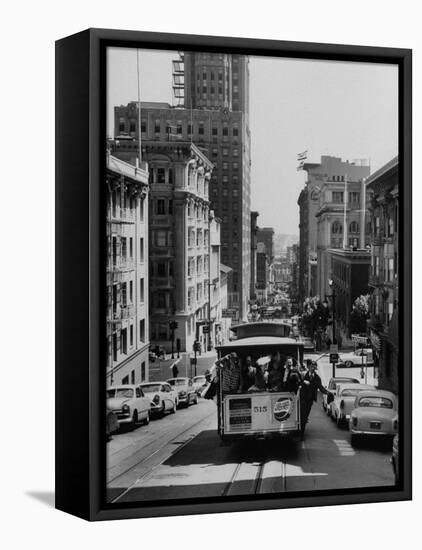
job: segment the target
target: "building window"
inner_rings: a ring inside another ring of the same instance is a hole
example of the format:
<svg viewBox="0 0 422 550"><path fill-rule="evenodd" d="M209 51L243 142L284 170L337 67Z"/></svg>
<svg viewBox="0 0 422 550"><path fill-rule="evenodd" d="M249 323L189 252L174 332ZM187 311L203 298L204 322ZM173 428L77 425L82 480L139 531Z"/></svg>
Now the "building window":
<svg viewBox="0 0 422 550"><path fill-rule="evenodd" d="M349 195L349 202L350 204L355 206L359 206L360 200L360 193L358 192L350 192Z"/></svg>
<svg viewBox="0 0 422 550"><path fill-rule="evenodd" d="M129 291L130 303L133 303L133 281L131 280L129 284Z"/></svg>
<svg viewBox="0 0 422 550"><path fill-rule="evenodd" d="M124 385L128 385L129 383L129 375L125 376L122 380L121 384Z"/></svg>
<svg viewBox="0 0 422 550"><path fill-rule="evenodd" d="M188 135L191 135L192 133L192 124L188 124L187 131Z"/></svg>
<svg viewBox="0 0 422 550"><path fill-rule="evenodd" d="M222 131L222 135L224 136L228 136L228 127L226 126L224 126Z"/></svg>
<svg viewBox="0 0 422 550"><path fill-rule="evenodd" d="M237 137L239 133L238 127L233 127L233 130L232 131L233 137Z"/></svg>
<svg viewBox="0 0 422 550"><path fill-rule="evenodd" d="M157 171L157 183L165 183L165 169L163 168L158 168Z"/></svg>
<svg viewBox="0 0 422 550"><path fill-rule="evenodd" d="M167 246L167 235L166 231L162 230L160 230L155 232L155 236L156 246L158 247L162 247Z"/></svg>
<svg viewBox="0 0 422 550"><path fill-rule="evenodd" d="M333 191L332 194L332 202L335 203L340 204L338 203L343 203L343 192L337 191Z"/></svg>
<svg viewBox="0 0 422 550"><path fill-rule="evenodd" d="M239 153L237 148L234 148L233 151L233 156L236 156L234 157L238 156Z"/></svg>
<svg viewBox="0 0 422 550"><path fill-rule="evenodd" d="M130 347L134 346L133 345L133 326L131 323L130 328Z"/></svg>
<svg viewBox="0 0 422 550"><path fill-rule="evenodd" d="M140 221L143 222L144 220L144 205L145 201L146 200L142 199L140 201Z"/></svg>
<svg viewBox="0 0 422 550"><path fill-rule="evenodd" d="M144 360L141 364L141 382L144 382L146 379L146 364Z"/></svg>
<svg viewBox="0 0 422 550"><path fill-rule="evenodd" d="M132 119L130 120L129 131L131 133L135 133L136 131L136 121Z"/></svg>
<svg viewBox="0 0 422 550"><path fill-rule="evenodd" d="M161 129L160 120L156 120L155 123L155 125L154 130L157 135L157 133L159 134Z"/></svg>
<svg viewBox="0 0 422 550"><path fill-rule="evenodd" d="M218 130L215 126L213 129L212 127L212 134L213 136L217 136L218 134Z"/></svg>
<svg viewBox="0 0 422 550"><path fill-rule="evenodd" d="M141 278L140 281L140 302L143 303L145 299L144 279L145 278Z"/></svg>
<svg viewBox="0 0 422 550"><path fill-rule="evenodd" d="M359 224L355 221L354 221L350 223L349 228L349 232L353 234L355 234L359 233Z"/></svg>
<svg viewBox="0 0 422 550"><path fill-rule="evenodd" d="M141 122L141 132L144 133L146 132L146 122L147 121L143 120Z"/></svg>
<svg viewBox="0 0 422 550"><path fill-rule="evenodd" d="M112 343L113 361L117 361L118 346L117 341L117 334L115 333L113 334Z"/></svg>
<svg viewBox="0 0 422 550"><path fill-rule="evenodd" d="M143 262L144 262L144 237L140 238L140 261Z"/></svg>
<svg viewBox="0 0 422 550"><path fill-rule="evenodd" d="M199 135L203 135L204 133L204 123L202 122L201 121L198 129L198 133Z"/></svg>
<svg viewBox="0 0 422 550"><path fill-rule="evenodd" d="M165 215L165 200L163 199L157 199L156 204L156 214L159 215Z"/></svg>
<svg viewBox="0 0 422 550"><path fill-rule="evenodd" d="M143 318L139 323L139 338L141 342L145 342L145 321Z"/></svg>
<svg viewBox="0 0 422 550"><path fill-rule="evenodd" d="M156 273L158 277L165 277L166 275L166 264L163 262L158 262L157 265L157 269Z"/></svg>
<svg viewBox="0 0 422 550"><path fill-rule="evenodd" d="M126 356L127 352L127 330L126 328L121 330L121 353L125 354Z"/></svg>

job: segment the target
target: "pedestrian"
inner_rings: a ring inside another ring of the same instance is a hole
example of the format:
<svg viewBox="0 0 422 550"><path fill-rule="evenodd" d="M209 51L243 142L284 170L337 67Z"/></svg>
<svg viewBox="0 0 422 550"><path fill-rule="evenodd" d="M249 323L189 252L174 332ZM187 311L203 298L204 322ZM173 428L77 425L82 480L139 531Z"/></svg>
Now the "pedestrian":
<svg viewBox="0 0 422 550"><path fill-rule="evenodd" d="M301 414L301 433L303 438L305 429L313 403L317 401L318 390L329 398L326 400L330 403L334 398L333 394L322 385L321 379L317 373L317 363L314 361L310 361L308 368L308 372L304 375L300 398Z"/></svg>
<svg viewBox="0 0 422 550"><path fill-rule="evenodd" d="M173 378L177 378L178 376L178 368L176 363L175 362L172 366L172 370Z"/></svg>

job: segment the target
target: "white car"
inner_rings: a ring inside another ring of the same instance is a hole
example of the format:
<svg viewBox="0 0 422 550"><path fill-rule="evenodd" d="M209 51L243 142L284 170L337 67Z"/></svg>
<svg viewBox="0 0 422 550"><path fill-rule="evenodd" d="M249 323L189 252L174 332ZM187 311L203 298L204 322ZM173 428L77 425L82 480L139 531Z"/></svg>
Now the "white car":
<svg viewBox="0 0 422 550"><path fill-rule="evenodd" d="M151 413L163 416L168 411L171 413L175 413L178 405L178 397L177 393L172 386L166 382L151 382L147 383L142 383L140 386L151 402Z"/></svg>
<svg viewBox="0 0 422 550"><path fill-rule="evenodd" d="M346 377L334 377L329 380L328 386L325 388L333 394L335 398L337 390L339 385L347 383L354 384L359 384L360 382L358 379ZM327 400L327 395L323 394L322 399L322 405L324 410L328 416L331 416L331 406L328 405Z"/></svg>
<svg viewBox="0 0 422 550"><path fill-rule="evenodd" d="M200 395L203 390L204 390L207 383L206 379L204 375L198 375L193 378L193 383L192 385L197 394Z"/></svg>
<svg viewBox="0 0 422 550"><path fill-rule="evenodd" d="M358 438L369 437L376 436L392 437L398 432L398 406L396 396L391 392L384 390L362 391L356 398L353 409L350 416L349 427L351 434L351 443L356 444Z"/></svg>
<svg viewBox="0 0 422 550"><path fill-rule="evenodd" d="M371 348L359 348L354 351L346 353L340 352L339 355L339 361L336 368L347 367L345 368L364 366L373 366L373 354Z"/></svg>
<svg viewBox="0 0 422 550"><path fill-rule="evenodd" d="M194 391L192 380L184 377L178 378L172 378L166 381L177 391L179 404L183 404L187 407L191 404L198 404L198 396L195 390Z"/></svg>
<svg viewBox="0 0 422 550"><path fill-rule="evenodd" d="M351 412L354 409L356 396L363 390L375 390L375 386L364 384L347 383L345 384L340 384L336 389L334 400L330 403L331 413L330 415L339 427L345 425L349 421Z"/></svg>
<svg viewBox="0 0 422 550"><path fill-rule="evenodd" d="M150 398L145 396L141 388L135 385L118 385L108 387L106 392L107 398L107 408L112 410L116 414L119 424L130 424L134 428L137 423L141 421L145 424L148 424L150 420Z"/></svg>

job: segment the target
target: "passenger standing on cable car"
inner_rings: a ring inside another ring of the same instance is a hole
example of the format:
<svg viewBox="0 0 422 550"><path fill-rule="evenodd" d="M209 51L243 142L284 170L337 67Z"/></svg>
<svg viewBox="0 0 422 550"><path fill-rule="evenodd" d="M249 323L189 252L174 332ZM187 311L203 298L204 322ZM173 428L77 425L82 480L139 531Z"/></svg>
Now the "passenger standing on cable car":
<svg viewBox="0 0 422 550"><path fill-rule="evenodd" d="M268 368L268 374L267 383L269 391L281 391L283 382L284 368L281 362L280 353L275 351L272 356Z"/></svg>
<svg viewBox="0 0 422 550"><path fill-rule="evenodd" d="M302 383L302 378L298 370L294 365L293 357L288 357L285 364L282 389L288 392L296 393L300 387Z"/></svg>

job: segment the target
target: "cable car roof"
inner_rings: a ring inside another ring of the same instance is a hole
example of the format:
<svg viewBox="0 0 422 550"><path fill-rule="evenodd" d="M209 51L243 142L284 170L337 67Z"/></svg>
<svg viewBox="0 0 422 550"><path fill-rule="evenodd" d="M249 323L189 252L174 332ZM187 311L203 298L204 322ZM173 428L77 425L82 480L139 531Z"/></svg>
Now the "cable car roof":
<svg viewBox="0 0 422 550"><path fill-rule="evenodd" d="M299 342L294 339L286 337L268 336L257 336L253 337L243 338L236 340L230 341L225 344L220 346L216 346L216 350L220 350L247 347L255 347L276 346L280 346L285 345L303 347L303 343Z"/></svg>

